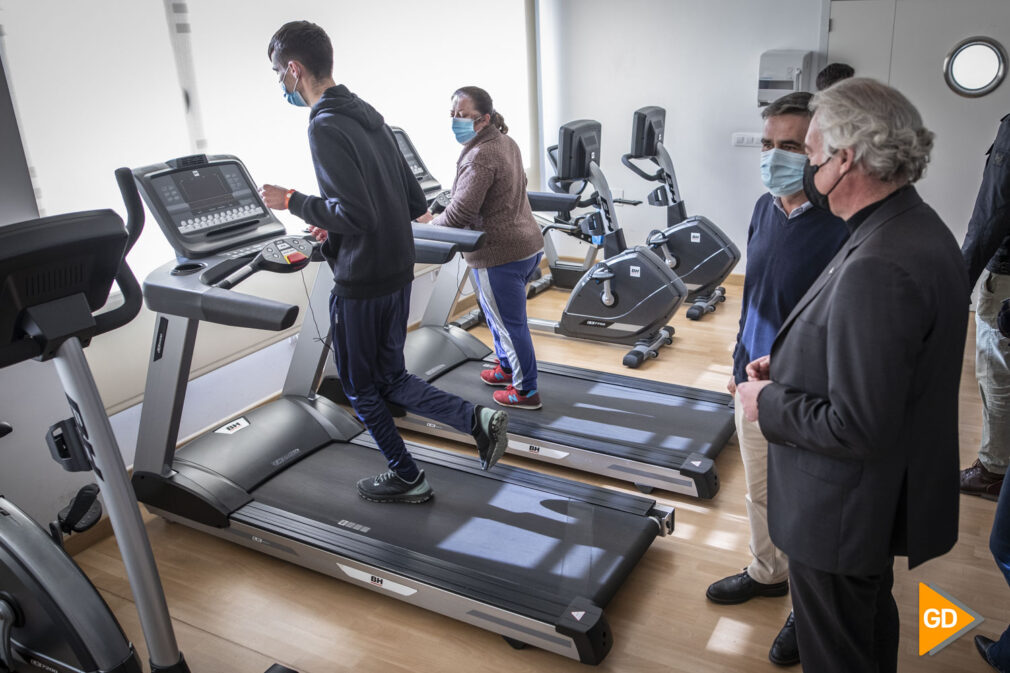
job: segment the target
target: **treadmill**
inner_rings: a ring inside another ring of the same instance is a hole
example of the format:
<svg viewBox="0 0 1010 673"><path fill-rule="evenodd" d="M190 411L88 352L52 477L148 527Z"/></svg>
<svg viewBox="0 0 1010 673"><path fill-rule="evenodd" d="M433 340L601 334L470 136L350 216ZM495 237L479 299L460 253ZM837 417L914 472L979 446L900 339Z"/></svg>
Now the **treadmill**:
<svg viewBox="0 0 1010 673"><path fill-rule="evenodd" d="M735 432L731 395L558 364L538 360L538 387L546 403L540 410L510 409L508 452L629 482L647 493L656 488L701 498L713 498L720 486L713 461ZM457 255L441 268L419 328L408 333L404 351L408 370L443 389L470 400L491 400L489 387L478 378L481 369L495 366L494 352L467 331L447 324L469 276L465 262ZM431 201L442 190L437 180L431 175L403 129L393 128L402 152ZM451 427L401 411L396 423L405 429L471 442ZM530 193L530 200L551 204L552 209L565 211L565 195ZM431 226L424 236L451 240L460 230ZM339 383L332 380L323 383L322 392L340 400Z"/></svg>
<svg viewBox="0 0 1010 673"><path fill-rule="evenodd" d="M285 236L283 226L263 204L244 165L237 157L196 155L136 169L133 175L148 208L184 261L167 263L149 275L143 285L146 304L157 313L133 477L137 498L159 516L502 635L513 647L531 645L591 664L599 663L611 648L613 636L602 611L655 538L673 532L673 512L647 499L507 466L481 472L477 457L408 443L435 490L434 500L424 505L376 504L358 498L355 480L383 469L386 461L353 415L314 392L327 353L328 328L304 319L280 398L227 420L176 450L180 419L199 321L279 331L294 325L298 307L226 289L281 251L296 267L318 257L303 238ZM423 240L426 228L418 224L417 254L420 262L441 263L482 243L480 233L456 231L455 240ZM311 291L310 302L324 307L333 282L326 268L322 268Z"/></svg>

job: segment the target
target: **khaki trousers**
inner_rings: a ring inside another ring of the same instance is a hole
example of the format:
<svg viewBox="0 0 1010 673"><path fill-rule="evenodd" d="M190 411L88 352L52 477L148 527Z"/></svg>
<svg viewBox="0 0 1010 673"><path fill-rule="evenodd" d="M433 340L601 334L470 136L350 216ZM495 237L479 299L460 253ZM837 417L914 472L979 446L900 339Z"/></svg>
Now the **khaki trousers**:
<svg viewBox="0 0 1010 673"><path fill-rule="evenodd" d="M735 402L735 422L747 487L746 505L750 528L750 548L753 559L746 570L754 581L764 584L771 584L786 581L789 575L788 560L784 553L774 546L769 536L767 510L768 444L760 429L758 422L747 421L743 414L743 407L737 395Z"/></svg>

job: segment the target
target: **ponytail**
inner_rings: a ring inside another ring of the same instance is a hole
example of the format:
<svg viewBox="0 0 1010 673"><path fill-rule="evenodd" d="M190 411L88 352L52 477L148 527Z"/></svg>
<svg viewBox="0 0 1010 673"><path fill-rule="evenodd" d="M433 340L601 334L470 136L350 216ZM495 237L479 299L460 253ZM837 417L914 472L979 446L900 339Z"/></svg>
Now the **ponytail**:
<svg viewBox="0 0 1010 673"><path fill-rule="evenodd" d="M491 112L490 121L491 125L495 126L503 134L508 134L508 127L505 123L503 116L495 110Z"/></svg>

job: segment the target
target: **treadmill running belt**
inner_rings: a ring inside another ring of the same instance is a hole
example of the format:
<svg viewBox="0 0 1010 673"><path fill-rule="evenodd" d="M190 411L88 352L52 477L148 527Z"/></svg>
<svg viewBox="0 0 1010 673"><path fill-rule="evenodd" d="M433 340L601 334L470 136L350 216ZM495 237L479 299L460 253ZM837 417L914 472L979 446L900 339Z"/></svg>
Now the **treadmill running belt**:
<svg viewBox="0 0 1010 673"><path fill-rule="evenodd" d="M562 609L572 597L581 596L604 608L659 531L652 519L503 481L491 473L459 471L423 460L418 461L435 493L433 500L421 505L370 503L356 494L356 480L385 471L385 462L378 450L354 444L337 443L319 450L267 482L252 494L256 502L345 531L352 527L361 539L401 546L397 558L405 562L413 555L424 556L458 575L465 570L506 588L511 586L534 595L540 593L562 597Z"/></svg>
<svg viewBox="0 0 1010 673"><path fill-rule="evenodd" d="M698 390L697 397L670 393L691 390L675 386L664 386L652 381L601 375L601 382L558 373L566 368L544 364L538 374L538 388L544 403L540 410L509 409L511 433L545 439L551 434L559 433L580 439L578 446L616 457L637 457L643 450L652 454L647 462L678 468L686 456L696 452L713 460L729 440L735 430L732 410L726 404L715 400L725 397ZM491 397L494 390L480 379L480 371L490 363L479 361L468 361L439 376L432 382L437 386L476 403L493 404ZM641 388L616 384L615 379L641 384ZM659 392L664 387L672 392Z"/></svg>

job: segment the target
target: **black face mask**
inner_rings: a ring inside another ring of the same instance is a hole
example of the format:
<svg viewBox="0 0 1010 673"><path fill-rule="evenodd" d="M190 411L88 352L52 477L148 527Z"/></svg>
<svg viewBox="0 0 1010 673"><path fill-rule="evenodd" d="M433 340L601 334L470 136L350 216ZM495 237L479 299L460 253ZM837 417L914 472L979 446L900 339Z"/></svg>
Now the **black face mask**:
<svg viewBox="0 0 1010 673"><path fill-rule="evenodd" d="M825 193L819 192L814 183L814 176L818 170L829 162L831 157L819 165L812 165L808 158L804 167L803 182L803 189L806 197L813 207L830 213L829 201L828 197L845 175L840 176L834 185Z"/></svg>

